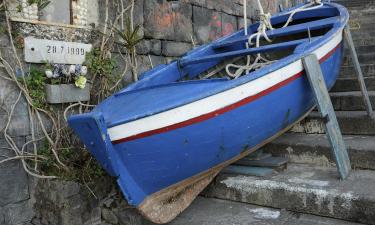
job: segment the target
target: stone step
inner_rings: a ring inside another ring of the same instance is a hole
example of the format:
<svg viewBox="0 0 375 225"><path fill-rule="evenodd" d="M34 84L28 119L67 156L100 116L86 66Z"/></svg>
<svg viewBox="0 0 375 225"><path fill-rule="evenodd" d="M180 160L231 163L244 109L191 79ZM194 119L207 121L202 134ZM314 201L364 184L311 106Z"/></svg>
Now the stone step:
<svg viewBox="0 0 375 225"><path fill-rule="evenodd" d="M284 172L267 177L262 178L250 176L242 176L236 175L220 174L210 186L205 190L204 195L210 197L253 204L257 205L289 210L302 213L308 213L328 217L371 224L374 224L375 218L375 171L367 170L356 170L352 171L348 179L344 181L340 181L336 168L319 167L300 164L289 164L288 169Z"/></svg>
<svg viewBox="0 0 375 225"><path fill-rule="evenodd" d="M340 220L316 216L308 214L297 213L289 211L263 207L243 203L211 198L198 197L188 209L181 214L173 221L168 224L173 225L243 225L247 224L258 225L277 225L281 224L288 225L309 225L313 224L318 225L350 225L359 224Z"/></svg>
<svg viewBox="0 0 375 225"><path fill-rule="evenodd" d="M356 77L352 77L354 78L338 78L334 86L331 90L333 92L345 92L356 91L360 91L359 84L359 83ZM365 81L366 85L368 91L375 91L375 77L365 77Z"/></svg>
<svg viewBox="0 0 375 225"><path fill-rule="evenodd" d="M262 148L264 152L271 153L273 156L288 157L290 163L303 163L321 166L335 166L335 163L331 153L331 146L325 134L305 134L287 133ZM351 164L353 168L368 169L375 170L375 150L374 146L375 142L375 136L369 136L345 135L344 138L351 160Z"/></svg>
<svg viewBox="0 0 375 225"><path fill-rule="evenodd" d="M361 6L354 7L352 8L348 8L350 15L352 19L355 18L368 18L375 15L375 11L373 7L373 4L372 6L367 4L364 4L361 8Z"/></svg>
<svg viewBox="0 0 375 225"><path fill-rule="evenodd" d="M362 64L371 64L375 63L375 54L374 52L370 52L368 53L358 54L358 59L361 65ZM351 66L352 64L352 60L350 55L345 55L343 61L343 66Z"/></svg>
<svg viewBox="0 0 375 225"><path fill-rule="evenodd" d="M333 2L340 3L338 4L343 4L343 5L348 7L349 6L359 6L369 4L373 2L372 0L355 0L357 1L349 0L335 0L331 2Z"/></svg>
<svg viewBox="0 0 375 225"><path fill-rule="evenodd" d="M355 12L363 10L367 11L372 12L372 10L368 8L370 8L372 6L374 2L372 1L366 1L362 2L357 0L354 1L346 3L342 2L337 2L339 3L346 7L350 12Z"/></svg>
<svg viewBox="0 0 375 225"><path fill-rule="evenodd" d="M340 128L342 133L346 135L375 135L375 121L368 117L367 112L363 111L336 111L336 115L339 123ZM308 117L292 128L291 132L298 133L321 134L325 134L325 126L320 117L320 113L314 110Z"/></svg>
<svg viewBox="0 0 375 225"><path fill-rule="evenodd" d="M336 111L365 111L366 109L363 101L362 94L360 91L353 91L349 92L334 92L330 93L332 103ZM375 91L369 91L368 94L369 92L370 99L374 107L375 105Z"/></svg>
<svg viewBox="0 0 375 225"><path fill-rule="evenodd" d="M354 10L361 9L362 7L362 9L367 5L372 3L369 1L358 1L357 3L357 0L355 1L350 2L340 1L334 1L336 2L340 4L341 4L346 7L350 10Z"/></svg>
<svg viewBox="0 0 375 225"><path fill-rule="evenodd" d="M350 12L350 22L355 24L356 23L365 24L374 23L373 19L372 19L375 15L375 11L373 11L369 14L368 12L366 15L366 12L362 10L363 11L354 12Z"/></svg>
<svg viewBox="0 0 375 225"><path fill-rule="evenodd" d="M352 31L352 36L355 43L358 39L366 39L373 38L375 34L375 32L372 28L371 30L360 30Z"/></svg>
<svg viewBox="0 0 375 225"><path fill-rule="evenodd" d="M351 20L350 24L351 30L351 31L353 34L357 32L365 33L370 31L371 32L375 24L374 21L367 21L367 19L365 20Z"/></svg>
<svg viewBox="0 0 375 225"><path fill-rule="evenodd" d="M357 38L354 40L355 46L370 46L375 45L375 38L373 37L366 38L364 37L361 37Z"/></svg>
<svg viewBox="0 0 375 225"><path fill-rule="evenodd" d="M366 54L375 52L375 43L370 44L360 45L362 43L355 43L356 51L358 55ZM345 55L351 56L348 54L350 54L349 49L345 47ZM374 26L375 28L375 23Z"/></svg>
<svg viewBox="0 0 375 225"><path fill-rule="evenodd" d="M356 73L354 67L351 65L342 65L341 68L339 77L342 78L352 78L356 77ZM375 76L375 64L361 64L362 74L363 72L364 77L371 77Z"/></svg>

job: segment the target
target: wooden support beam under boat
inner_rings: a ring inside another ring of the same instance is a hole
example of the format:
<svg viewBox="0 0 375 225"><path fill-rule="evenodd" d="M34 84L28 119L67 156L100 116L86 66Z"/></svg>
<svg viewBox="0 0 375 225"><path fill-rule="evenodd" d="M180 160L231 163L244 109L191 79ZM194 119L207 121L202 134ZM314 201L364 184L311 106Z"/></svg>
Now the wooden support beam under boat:
<svg viewBox="0 0 375 225"><path fill-rule="evenodd" d="M271 38L277 37L294 34L304 32L310 29L310 31L317 30L330 27L340 19L339 17L330 17L332 18L328 18L310 22L289 26L288 27L271 30L270 30L266 32L268 37ZM231 40L220 42L213 44L213 48L215 49L227 47L242 42L247 42L250 35L246 36L242 36Z"/></svg>
<svg viewBox="0 0 375 225"><path fill-rule="evenodd" d="M211 61L220 60L224 60L224 59L237 57L267 52L288 49L293 48L305 42L309 42L309 38L305 39L296 40L280 43L268 45L257 48L252 48L246 49L215 54L202 57L181 59L179 63L180 66L183 67L189 65L202 63ZM316 38L312 38L312 40L314 40L318 38L317 36Z"/></svg>

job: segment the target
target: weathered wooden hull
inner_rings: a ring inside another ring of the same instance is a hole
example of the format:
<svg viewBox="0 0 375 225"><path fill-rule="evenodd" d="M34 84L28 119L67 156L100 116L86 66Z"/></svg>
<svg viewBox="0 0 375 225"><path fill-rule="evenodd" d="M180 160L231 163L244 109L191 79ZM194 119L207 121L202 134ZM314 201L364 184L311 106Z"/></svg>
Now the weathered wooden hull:
<svg viewBox="0 0 375 225"><path fill-rule="evenodd" d="M323 38L312 45L301 45L296 48L293 55L260 70L234 81L170 83L185 75L191 76L205 70L219 62L206 62L196 67L179 68L178 62L158 68L145 75L141 81L115 95L101 104L92 113L70 117L69 124L110 175L118 177L118 183L129 204L136 206L144 216L156 223L167 223L183 211L220 171L225 166L245 156L280 135L305 116L315 105L314 98L302 65L301 58L308 54L316 54L319 58L327 87L332 87L337 78L342 61L343 51L342 32L348 18L346 10L336 5L329 5L336 8L342 18ZM212 53L213 50L206 46L187 55L186 59ZM133 108L126 109L129 105L141 108L141 112L123 119ZM239 35L235 35L218 41L226 41ZM186 98L179 101L181 92ZM169 98L168 92L177 94ZM138 96L139 102L132 100Z"/></svg>

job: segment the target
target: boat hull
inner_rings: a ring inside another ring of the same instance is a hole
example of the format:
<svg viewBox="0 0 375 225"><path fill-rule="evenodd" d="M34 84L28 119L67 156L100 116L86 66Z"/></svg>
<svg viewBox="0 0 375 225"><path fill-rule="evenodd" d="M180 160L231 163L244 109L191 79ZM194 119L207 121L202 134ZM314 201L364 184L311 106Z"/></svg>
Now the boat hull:
<svg viewBox="0 0 375 225"><path fill-rule="evenodd" d="M146 209L148 205L155 206L155 202L149 199L155 199L162 192L167 192L170 196L162 201L170 203L175 196L171 193L171 189L178 187L186 187L186 182L190 185L206 178L205 184L213 178L222 167L252 152L283 132L305 116L315 105L314 97L309 84L307 77L299 66L303 62L299 60L294 63L296 68L283 68L270 75L281 74L279 82L246 98L241 99L225 108L221 108L215 111L190 119L183 120L176 126L163 127L142 133L118 140L113 140L114 156L122 173L126 170L140 189L136 191L129 189L128 179L120 177L118 183L132 205L139 207L142 211L155 213L155 210ZM329 43L321 48L320 61L327 87L331 88L337 78L342 59L343 46L342 41L342 32L338 32L337 36ZM157 215L151 218L154 222L162 223L170 221L172 217ZM202 184L197 189L189 198L193 198L206 186ZM156 116L154 121L146 120L147 123L161 124ZM172 207L159 202L158 207ZM159 212L166 212L170 211L164 208ZM127 127L119 127L120 132ZM198 103L196 107L204 107ZM286 70L293 73L288 75ZM146 216L151 213L144 213Z"/></svg>

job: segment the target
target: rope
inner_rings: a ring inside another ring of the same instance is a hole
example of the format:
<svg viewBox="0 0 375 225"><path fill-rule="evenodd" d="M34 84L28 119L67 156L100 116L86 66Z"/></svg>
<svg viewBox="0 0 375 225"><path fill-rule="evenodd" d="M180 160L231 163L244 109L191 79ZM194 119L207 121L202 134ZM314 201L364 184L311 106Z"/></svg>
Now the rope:
<svg viewBox="0 0 375 225"><path fill-rule="evenodd" d="M309 3L298 8L292 11L287 21L283 27L281 28L285 28L286 27L292 22L293 18L293 17L296 13L306 11L315 9L319 8L323 6L322 0L310 0L310 3ZM289 11L288 13L290 13Z"/></svg>
<svg viewBox="0 0 375 225"><path fill-rule="evenodd" d="M259 69L274 62L264 58L259 52L253 62L251 62L251 56L247 56L246 64L244 65L228 64L226 67L226 72L228 76L235 79L239 78L243 73L248 74L250 71ZM261 4L260 0L257 0L257 4L259 9L259 26L257 30L259 32L250 35L246 44L246 48L249 48L250 45L254 45L253 41L254 37L256 40L255 45L256 49L260 47L260 38L262 37L268 42L273 42L267 35L267 30L272 30L274 29L271 22L271 13L264 13L264 10ZM283 28L287 27L292 21L295 14L299 12L315 9L323 6L322 0L310 0L310 3L302 6L290 12L289 11L290 15L287 21L284 25ZM244 0L244 32L246 37L248 35L247 18L247 0ZM234 69L234 73L230 71Z"/></svg>
<svg viewBox="0 0 375 225"><path fill-rule="evenodd" d="M247 56L247 60L246 65L227 64L226 69L226 73L231 77L235 79L241 76L244 72L247 74L254 69L258 69L273 62L266 59L262 57L259 53L252 64L251 62L251 56ZM259 0L257 0L258 7L260 11L259 15L260 19L260 23L257 30L258 32L251 35L250 36L246 44L246 48L249 48L249 45L253 45L252 40L256 36L256 47L258 48L260 45L260 38L263 37L269 42L271 42L266 33L267 29L274 30L270 21L271 15L270 13L265 14L262 6ZM246 27L247 19L247 0L244 0L244 12L245 30L245 34L247 37L247 25ZM234 69L235 71L233 74L230 69Z"/></svg>

